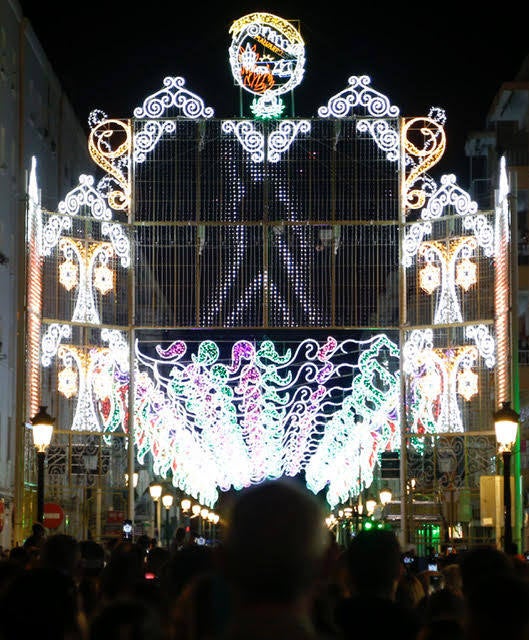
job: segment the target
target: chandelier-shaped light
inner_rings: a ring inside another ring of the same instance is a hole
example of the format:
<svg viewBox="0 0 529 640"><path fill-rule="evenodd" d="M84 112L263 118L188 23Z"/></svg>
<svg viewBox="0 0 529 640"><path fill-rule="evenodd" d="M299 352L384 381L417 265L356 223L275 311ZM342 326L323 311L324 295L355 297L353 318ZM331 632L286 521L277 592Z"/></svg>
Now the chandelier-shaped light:
<svg viewBox="0 0 529 640"><path fill-rule="evenodd" d="M308 486L315 492L327 486L329 503L335 504L345 496L358 494L361 486L370 486L379 452L399 446L398 417L398 349L384 334L363 342L347 340L340 343L330 336L323 345L312 339L304 340L293 350L280 351L270 339L259 343L242 340L233 345L229 354L222 353L220 346L211 340L200 343L196 352L186 357L188 345L181 340L149 352L137 343L136 417L135 438L140 463L149 451L153 456L156 473L164 477L171 470L174 485L201 497L203 504L213 504L217 498L217 490L238 489L268 478L297 475L305 470Z"/></svg>

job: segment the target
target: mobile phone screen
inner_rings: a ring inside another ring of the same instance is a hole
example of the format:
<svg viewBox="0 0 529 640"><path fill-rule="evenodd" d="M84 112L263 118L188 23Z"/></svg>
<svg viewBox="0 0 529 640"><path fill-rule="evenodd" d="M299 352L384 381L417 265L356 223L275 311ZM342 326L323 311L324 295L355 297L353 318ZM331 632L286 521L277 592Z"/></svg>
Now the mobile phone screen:
<svg viewBox="0 0 529 640"><path fill-rule="evenodd" d="M124 520L122 527L122 535L123 539L128 540L132 539L132 521L130 520Z"/></svg>

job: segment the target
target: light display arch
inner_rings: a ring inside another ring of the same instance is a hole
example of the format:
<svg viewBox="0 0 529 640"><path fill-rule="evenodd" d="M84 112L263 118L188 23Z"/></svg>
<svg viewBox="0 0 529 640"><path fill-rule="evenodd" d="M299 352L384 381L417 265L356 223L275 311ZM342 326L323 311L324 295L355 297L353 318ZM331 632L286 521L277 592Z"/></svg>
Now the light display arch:
<svg viewBox="0 0 529 640"><path fill-rule="evenodd" d="M178 77L169 77L126 119L113 118L96 109L90 116L89 150L101 177L83 176L54 212L42 211L34 194L28 256L41 282L30 330L33 345L39 344L40 389L32 388L29 404L42 395L65 427L56 434L49 465L52 490L65 502L77 495L81 485L72 472L73 457L91 456L93 491L116 486L117 501L110 490L96 518L101 536L107 505L141 519L132 490L120 495L120 479L137 465L212 508L224 492L283 475L301 477L310 489L324 496L331 508L354 501L379 484L382 452L400 452L400 506L393 519L408 540L413 530L414 491L439 502L443 490L464 491L475 505L481 474L490 472L493 438L487 425L494 405L494 367L508 357L496 351L494 292L499 242L495 211L480 212L452 175L442 176L439 185L430 172L445 150L444 111L433 107L427 116L408 118L364 76L351 76L343 89L305 118L282 118L275 98L299 84L306 56L300 32L275 16L253 13L234 23L230 60L236 81L248 88L248 51L256 52L255 41L290 52L289 65L268 59L264 67L277 69L275 97L266 89L254 90L275 108L246 117L223 119ZM462 519L467 535L473 519Z"/></svg>

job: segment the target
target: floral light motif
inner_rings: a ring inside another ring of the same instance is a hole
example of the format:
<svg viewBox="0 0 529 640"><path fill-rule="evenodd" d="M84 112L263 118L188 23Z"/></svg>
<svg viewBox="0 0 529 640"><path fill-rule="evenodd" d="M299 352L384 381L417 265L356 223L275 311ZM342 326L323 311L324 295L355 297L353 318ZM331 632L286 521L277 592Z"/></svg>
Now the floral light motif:
<svg viewBox="0 0 529 640"><path fill-rule="evenodd" d="M107 264L114 254L112 244L104 242L92 242L87 245L83 242L72 238L63 238L59 242L59 248L65 258L60 267L60 281L67 290L71 290L74 286L78 286L78 293L72 319L74 321L99 324L100 318L94 294L94 288L100 291L103 296L108 293L114 288L114 273Z"/></svg>
<svg viewBox="0 0 529 640"><path fill-rule="evenodd" d="M457 297L455 285L461 286L466 292L476 281L477 266L470 258L477 247L477 240L472 236L465 236L444 242L436 241L425 241L420 245L418 253L419 260L424 261L425 265L419 271L420 286L429 294L440 288L434 319L435 324L446 322L462 322L461 306Z"/></svg>
<svg viewBox="0 0 529 640"><path fill-rule="evenodd" d="M470 401L479 391L479 377L473 368L477 363L478 357L484 353L483 349L473 345L464 345L448 348L434 347L432 329L422 331L416 330L412 332L403 350L405 372L408 377L409 390L407 399L410 431L417 434L428 433L462 432L464 427L457 395L463 397L466 402ZM479 333L475 331L466 335L470 337ZM492 362L488 361L488 366L492 366Z"/></svg>

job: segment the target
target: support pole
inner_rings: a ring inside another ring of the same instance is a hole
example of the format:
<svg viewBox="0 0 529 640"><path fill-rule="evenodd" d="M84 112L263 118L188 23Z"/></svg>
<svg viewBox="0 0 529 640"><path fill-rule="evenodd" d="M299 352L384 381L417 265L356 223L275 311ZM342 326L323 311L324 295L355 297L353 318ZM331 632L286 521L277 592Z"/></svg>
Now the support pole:
<svg viewBox="0 0 529 640"><path fill-rule="evenodd" d="M44 515L44 472L45 452L38 451L37 454L37 522L43 523Z"/></svg>

